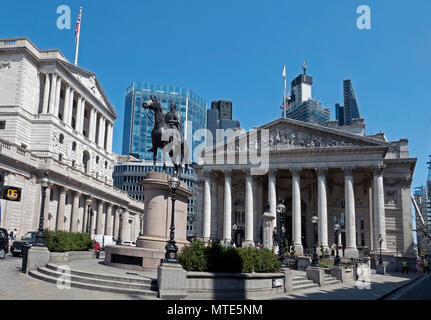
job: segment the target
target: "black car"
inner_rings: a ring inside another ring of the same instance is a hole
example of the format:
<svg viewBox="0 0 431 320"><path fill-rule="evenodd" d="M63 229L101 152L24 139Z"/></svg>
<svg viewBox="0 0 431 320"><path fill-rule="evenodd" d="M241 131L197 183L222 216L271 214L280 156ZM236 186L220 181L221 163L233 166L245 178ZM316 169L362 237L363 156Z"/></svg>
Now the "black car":
<svg viewBox="0 0 431 320"><path fill-rule="evenodd" d="M5 258L9 248L9 240L7 230L5 229L0 228L0 259L4 259Z"/></svg>
<svg viewBox="0 0 431 320"><path fill-rule="evenodd" d="M11 246L10 250L13 256L16 257L22 254L24 245L28 244L31 245L35 243L36 241L36 232L27 232L21 239L20 241L14 241Z"/></svg>

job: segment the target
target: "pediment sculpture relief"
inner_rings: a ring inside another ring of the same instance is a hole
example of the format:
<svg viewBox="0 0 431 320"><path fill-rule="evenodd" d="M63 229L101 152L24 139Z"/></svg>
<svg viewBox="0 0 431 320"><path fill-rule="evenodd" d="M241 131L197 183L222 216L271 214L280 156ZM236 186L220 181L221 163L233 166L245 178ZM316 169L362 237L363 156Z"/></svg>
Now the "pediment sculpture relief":
<svg viewBox="0 0 431 320"><path fill-rule="evenodd" d="M279 146L283 146L289 149L314 148L339 147L337 146L355 146L355 144L341 140L314 135L306 132L302 132L294 130L288 127L280 127L270 130L269 141L262 140L264 144L268 144L271 149L273 149Z"/></svg>

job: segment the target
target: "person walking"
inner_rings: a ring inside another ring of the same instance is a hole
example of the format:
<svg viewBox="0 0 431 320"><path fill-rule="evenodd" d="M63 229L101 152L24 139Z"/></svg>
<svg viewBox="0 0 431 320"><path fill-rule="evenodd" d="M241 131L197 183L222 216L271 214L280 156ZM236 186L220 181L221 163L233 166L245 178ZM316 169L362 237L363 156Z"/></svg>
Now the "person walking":
<svg viewBox="0 0 431 320"><path fill-rule="evenodd" d="M404 258L402 261L402 273L406 272L407 275L408 273L408 265L406 260Z"/></svg>

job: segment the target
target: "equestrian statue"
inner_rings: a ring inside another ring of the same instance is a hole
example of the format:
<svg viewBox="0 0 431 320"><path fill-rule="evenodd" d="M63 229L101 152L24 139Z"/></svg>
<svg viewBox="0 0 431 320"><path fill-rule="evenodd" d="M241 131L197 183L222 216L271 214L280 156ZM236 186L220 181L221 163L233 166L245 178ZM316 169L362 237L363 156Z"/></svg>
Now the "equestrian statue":
<svg viewBox="0 0 431 320"><path fill-rule="evenodd" d="M151 132L152 146L148 151L153 153L153 171L155 171L158 149L161 149L163 154L163 171L166 172L165 155L167 150L174 166L174 175L177 176L180 172L183 163L185 147L182 135L181 115L176 110L176 105L172 102L170 106L170 110L165 116L160 103L155 96L151 95L148 101L143 102L141 106L145 109L149 109L154 111L154 126L152 132ZM185 169L187 170L189 164L185 163Z"/></svg>

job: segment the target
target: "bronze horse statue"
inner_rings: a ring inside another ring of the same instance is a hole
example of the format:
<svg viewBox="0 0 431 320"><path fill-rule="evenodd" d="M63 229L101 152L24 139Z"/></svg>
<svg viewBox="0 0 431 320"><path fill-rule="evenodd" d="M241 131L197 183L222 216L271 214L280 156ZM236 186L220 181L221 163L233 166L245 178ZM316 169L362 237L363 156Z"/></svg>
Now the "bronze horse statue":
<svg viewBox="0 0 431 320"><path fill-rule="evenodd" d="M152 148L147 151L153 152L153 171L155 171L158 149L161 149L163 154L163 171L166 172L165 156L166 152L165 148L168 147L169 151L168 153L174 166L174 175L178 175L180 172L184 158L184 143L181 132L175 128L170 127L166 121L161 105L156 96L151 95L148 101L142 102L142 107L145 109L149 109L154 111L154 126L151 134L152 144ZM179 156L180 163L176 160ZM185 166L187 171L188 166L187 163Z"/></svg>

